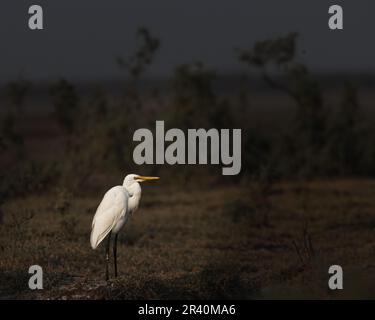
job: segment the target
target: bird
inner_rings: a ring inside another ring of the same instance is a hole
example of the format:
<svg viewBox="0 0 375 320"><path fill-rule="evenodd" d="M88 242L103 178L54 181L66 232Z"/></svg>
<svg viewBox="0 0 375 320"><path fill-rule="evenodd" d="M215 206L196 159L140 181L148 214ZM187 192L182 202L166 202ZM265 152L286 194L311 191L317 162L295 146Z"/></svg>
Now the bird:
<svg viewBox="0 0 375 320"><path fill-rule="evenodd" d="M143 176L135 174L129 174L125 177L122 185L115 186L108 190L105 194L97 209L92 222L92 228L90 238L90 243L93 250L97 249L101 242L107 237L106 249L105 250L106 271L105 278L107 282L109 279L109 255L111 238L112 234L114 235L113 252L115 278L117 275L117 240L119 231L122 229L134 212L138 209L141 197L141 188L140 183L146 181L157 180L161 178L153 176Z"/></svg>

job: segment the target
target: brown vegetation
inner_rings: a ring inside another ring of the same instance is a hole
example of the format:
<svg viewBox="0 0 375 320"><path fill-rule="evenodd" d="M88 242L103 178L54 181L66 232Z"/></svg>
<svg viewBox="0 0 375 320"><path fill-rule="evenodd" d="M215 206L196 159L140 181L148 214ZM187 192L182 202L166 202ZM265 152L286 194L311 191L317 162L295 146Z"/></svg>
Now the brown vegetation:
<svg viewBox="0 0 375 320"><path fill-rule="evenodd" d="M140 45L128 58L119 58L118 62L128 75L121 97L113 97L100 86L84 95L69 81L61 79L50 86L49 99L54 111L36 115L26 112L31 85L26 80L20 79L8 85L0 116L0 298L84 299L187 298L338 298L342 297L371 298L371 272L374 267L375 183L372 179L375 167L374 136L369 119L361 107L360 91L352 84L346 85L330 100L308 68L296 61L296 34L260 42L250 49L239 51L239 58L251 71L257 70L270 88L263 96L257 95L244 81L239 91L228 96L214 90L217 73L199 62L177 66L165 92L140 89L141 79L155 58L161 42L142 27L138 33ZM240 176L224 177L216 166L135 166L132 161L133 131L140 127L151 127L160 119L166 120L166 127L195 128L243 128L242 169ZM160 183L145 187L140 210L120 236L119 255L120 278L104 283L104 251L92 251L89 245L91 220L105 190L122 182L123 177L130 172L162 176ZM345 293L327 291L328 266L339 263L345 269ZM28 268L34 264L42 265L44 272L44 290L33 292L28 289ZM289 107L280 112L281 99Z"/></svg>

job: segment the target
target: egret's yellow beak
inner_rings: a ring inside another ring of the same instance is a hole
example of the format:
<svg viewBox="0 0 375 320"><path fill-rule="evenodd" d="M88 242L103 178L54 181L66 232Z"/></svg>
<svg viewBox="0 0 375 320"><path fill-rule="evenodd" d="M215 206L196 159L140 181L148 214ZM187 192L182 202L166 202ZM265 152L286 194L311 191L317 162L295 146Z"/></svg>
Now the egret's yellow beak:
<svg viewBox="0 0 375 320"><path fill-rule="evenodd" d="M135 178L143 181L158 180L160 179L160 177L148 176L138 176Z"/></svg>

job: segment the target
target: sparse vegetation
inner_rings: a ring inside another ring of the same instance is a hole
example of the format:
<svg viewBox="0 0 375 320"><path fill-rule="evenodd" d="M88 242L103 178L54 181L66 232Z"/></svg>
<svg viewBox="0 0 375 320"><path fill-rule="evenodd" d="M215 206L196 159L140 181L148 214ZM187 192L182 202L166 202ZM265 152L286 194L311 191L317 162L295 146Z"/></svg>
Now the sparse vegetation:
<svg viewBox="0 0 375 320"><path fill-rule="evenodd" d="M256 43L251 49L240 50L238 58L246 65L246 72L259 71L266 86L260 94L245 80L235 92L224 93L216 86L220 75L213 68L201 63L187 63L176 67L164 92L141 88L142 81L157 56L161 41L144 27L136 33L139 41L133 53L116 61L125 72L126 78L121 95L115 96L103 86L96 86L87 92L63 78L50 86L51 114L18 116L16 110L22 110L26 98L32 94L30 84L22 81L9 84L4 89L7 104L0 114L0 272L5 276L0 278L0 298L114 299L157 298L251 298L284 297L299 291L322 298L330 297L315 270L327 270L330 264L339 263L345 268L357 268L361 272L373 267L374 189L375 134L371 128L371 117L367 117L357 85L349 84L341 88L339 101L328 99L320 80L297 60L297 36L293 34ZM132 135L135 129L149 126L159 119L166 120L166 126L182 128L243 128L242 171L238 177L224 177L213 166L140 166L135 168L132 162ZM103 252L93 251L88 247L91 220L104 190L109 186L120 184L124 174L131 171L162 175L158 188L146 192L139 211L121 236L119 250L121 277L108 284L102 281ZM46 276L44 292L32 292L27 289L27 269L32 263L43 266ZM281 100L292 107L280 110ZM279 293L279 284L291 292ZM266 125L261 120L260 112L266 115ZM269 109L263 110L264 104L270 104Z"/></svg>
<svg viewBox="0 0 375 320"><path fill-rule="evenodd" d="M2 277L0 285L2 296L25 298L113 299L160 298L259 298L271 296L264 288L277 288L280 283L292 293L299 292L304 295L328 298L326 288L326 277L316 280L316 273L326 275L329 264L338 263L346 270L361 266L363 271L375 263L373 256L373 229L375 218L372 212L375 205L373 197L368 197L369 192L374 186L374 181L352 180L303 183L275 183L274 188L279 191L269 199L272 209L269 227L261 227L255 222L263 220L259 211L253 211L252 215L233 220L225 205L229 199L238 199L248 192L247 188L229 187L203 188L187 193L174 187L162 186L156 190L148 189L144 196L140 210L120 236L119 255L119 267L122 275L108 285L103 280L104 248L100 247L97 251L90 250L88 241L92 216L98 198L96 194L74 199L68 213L60 217L52 213L51 198L41 195L27 197L21 202L17 200L8 202L5 207L6 212L15 212L24 221L20 205L34 208L34 216L18 227L11 214L5 216L5 224L0 227L1 251L0 270L7 277ZM43 265L45 273L45 290L32 293L21 281L30 263ZM309 189L308 204L304 201L295 201L296 189ZM12 250L13 236L17 238L17 252ZM312 291L310 286L317 286L318 291ZM280 299L286 292L276 294ZM332 297L340 297L340 291ZM254 222L246 224L247 218Z"/></svg>

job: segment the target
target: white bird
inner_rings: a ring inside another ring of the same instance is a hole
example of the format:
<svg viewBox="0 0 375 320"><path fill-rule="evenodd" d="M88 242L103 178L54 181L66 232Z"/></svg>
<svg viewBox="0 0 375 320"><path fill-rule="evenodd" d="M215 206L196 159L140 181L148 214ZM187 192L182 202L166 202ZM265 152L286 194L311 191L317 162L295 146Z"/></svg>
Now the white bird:
<svg viewBox="0 0 375 320"><path fill-rule="evenodd" d="M92 229L90 238L91 248L96 249L101 242L108 236L108 239L106 249L106 280L109 279L108 265L109 261L109 253L111 234L115 235L113 250L115 274L117 278L117 241L118 233L128 220L129 218L138 208L141 197L141 191L140 182L151 180L158 180L159 177L140 176L135 174L128 174L124 180L123 185L113 187L107 191L97 209L92 222Z"/></svg>

